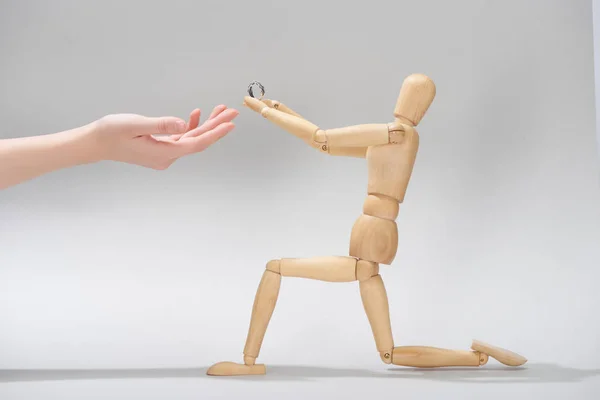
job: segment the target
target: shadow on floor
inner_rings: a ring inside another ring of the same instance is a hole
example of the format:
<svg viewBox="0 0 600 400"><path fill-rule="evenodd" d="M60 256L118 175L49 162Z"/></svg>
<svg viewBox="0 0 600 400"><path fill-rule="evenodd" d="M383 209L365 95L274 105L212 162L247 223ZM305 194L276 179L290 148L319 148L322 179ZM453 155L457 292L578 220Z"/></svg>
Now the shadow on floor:
<svg viewBox="0 0 600 400"><path fill-rule="evenodd" d="M301 381L336 378L400 379L471 383L542 383L577 382L589 378L600 376L600 369L587 370L567 367L551 364L530 364L526 367L512 368L501 366L490 366L478 368L452 368L424 369L403 367L384 370L347 369L301 366L291 366L281 365L267 366L267 374L259 376L215 377L205 375L208 368L172 368L138 369L38 369L14 370L6 369L0 370L0 383L13 382L115 379L154 379L177 378L195 378L229 380L270 381Z"/></svg>

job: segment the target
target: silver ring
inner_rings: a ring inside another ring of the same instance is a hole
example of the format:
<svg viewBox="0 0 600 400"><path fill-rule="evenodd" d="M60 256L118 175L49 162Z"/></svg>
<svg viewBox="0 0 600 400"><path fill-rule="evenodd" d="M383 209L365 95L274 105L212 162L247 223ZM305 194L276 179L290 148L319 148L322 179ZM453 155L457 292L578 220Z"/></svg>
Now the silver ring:
<svg viewBox="0 0 600 400"><path fill-rule="evenodd" d="M253 86L258 86L261 92L259 99L262 99L265 93L265 89L263 85L259 82L258 81L254 81L250 83L248 87L248 94L252 97L254 98L255 97L253 91Z"/></svg>

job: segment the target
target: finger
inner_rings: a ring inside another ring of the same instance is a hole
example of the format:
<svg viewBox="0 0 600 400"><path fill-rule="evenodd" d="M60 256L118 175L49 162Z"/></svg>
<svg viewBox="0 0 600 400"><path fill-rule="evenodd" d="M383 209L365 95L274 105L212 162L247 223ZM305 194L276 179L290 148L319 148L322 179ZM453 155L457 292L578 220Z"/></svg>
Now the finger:
<svg viewBox="0 0 600 400"><path fill-rule="evenodd" d="M188 131L197 128L199 124L201 112L200 109L195 109L191 112L189 122L187 128Z"/></svg>
<svg viewBox="0 0 600 400"><path fill-rule="evenodd" d="M209 120L214 118L221 113L227 109L227 106L223 105L217 105L213 110L208 119L210 119Z"/></svg>
<svg viewBox="0 0 600 400"><path fill-rule="evenodd" d="M208 125L208 131L211 126L217 126L211 124L215 123L215 119L219 123L230 122L239 115L239 111L235 109L225 109L225 110L217 114L212 118L208 119L200 126L206 128Z"/></svg>
<svg viewBox="0 0 600 400"><path fill-rule="evenodd" d="M276 108L276 102L270 99L264 98L260 100L270 108Z"/></svg>
<svg viewBox="0 0 600 400"><path fill-rule="evenodd" d="M132 127L136 134L143 135L150 135L157 134L161 135L174 134L180 134L185 133L187 126L185 121L176 117L145 117L141 116L131 121Z"/></svg>
<svg viewBox="0 0 600 400"><path fill-rule="evenodd" d="M206 121L199 127L195 129L184 134L181 139L200 136L213 129L214 129L221 124L231 122L240 113L235 109L227 109L218 115L214 118Z"/></svg>
<svg viewBox="0 0 600 400"><path fill-rule="evenodd" d="M235 126L233 122L225 122L199 136L184 138L177 142L184 154L190 154L202 151L213 144L233 130Z"/></svg>
<svg viewBox="0 0 600 400"><path fill-rule="evenodd" d="M159 136L155 137L153 136L155 140L165 142L175 142L179 140L183 135L184 134L174 134L176 135L163 136Z"/></svg>
<svg viewBox="0 0 600 400"><path fill-rule="evenodd" d="M190 131L197 128L199 124L200 116L200 110L194 110L190 116L190 121L187 131ZM214 118L222 112L228 108L224 105L220 105L215 107L209 117L209 120ZM177 135L177 137L172 137L172 141L178 141L184 135Z"/></svg>
<svg viewBox="0 0 600 400"><path fill-rule="evenodd" d="M268 107L266 104L259 100L255 98L249 96L245 96L243 105L251 109L256 112L261 113L262 109Z"/></svg>

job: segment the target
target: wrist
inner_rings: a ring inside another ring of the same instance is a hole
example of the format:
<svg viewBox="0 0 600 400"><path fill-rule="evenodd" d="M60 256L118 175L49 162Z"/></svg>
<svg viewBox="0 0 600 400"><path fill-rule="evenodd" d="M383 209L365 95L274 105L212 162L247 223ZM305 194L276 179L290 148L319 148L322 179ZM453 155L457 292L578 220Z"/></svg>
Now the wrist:
<svg viewBox="0 0 600 400"><path fill-rule="evenodd" d="M92 163L100 160L97 156L98 149L95 143L92 125L88 125L57 133L10 139L0 141L0 185L0 189L5 188L50 172L72 167L79 165Z"/></svg>
<svg viewBox="0 0 600 400"><path fill-rule="evenodd" d="M100 144L98 138L98 128L96 123L92 122L68 132L69 136L68 144L70 153L72 157L72 164L77 165L91 164L104 160L103 159L100 149Z"/></svg>

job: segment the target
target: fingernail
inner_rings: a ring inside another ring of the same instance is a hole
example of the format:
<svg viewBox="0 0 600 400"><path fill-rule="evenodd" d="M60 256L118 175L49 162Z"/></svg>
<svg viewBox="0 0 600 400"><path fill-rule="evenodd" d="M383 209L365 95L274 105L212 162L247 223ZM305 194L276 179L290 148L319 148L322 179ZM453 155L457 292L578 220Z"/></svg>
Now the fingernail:
<svg viewBox="0 0 600 400"><path fill-rule="evenodd" d="M185 121L180 120L180 121L177 122L177 127L179 131L183 131L185 130L187 125Z"/></svg>

